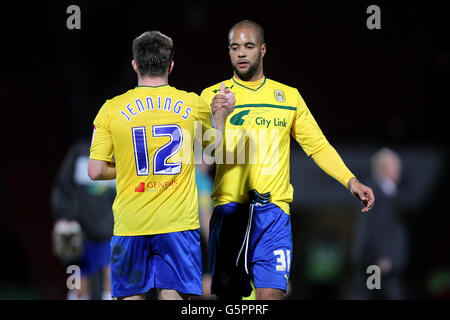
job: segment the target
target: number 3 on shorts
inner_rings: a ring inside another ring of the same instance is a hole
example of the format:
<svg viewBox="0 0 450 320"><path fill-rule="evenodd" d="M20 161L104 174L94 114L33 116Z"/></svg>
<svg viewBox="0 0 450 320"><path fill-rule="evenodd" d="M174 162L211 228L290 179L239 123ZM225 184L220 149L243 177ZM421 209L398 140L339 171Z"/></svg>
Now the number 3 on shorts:
<svg viewBox="0 0 450 320"><path fill-rule="evenodd" d="M291 252L290 250L286 250L278 249L280 250L276 250L273 252L275 256L278 256L277 261L276 267L276 271L286 271L286 266L287 268L287 272L290 272L291 256Z"/></svg>

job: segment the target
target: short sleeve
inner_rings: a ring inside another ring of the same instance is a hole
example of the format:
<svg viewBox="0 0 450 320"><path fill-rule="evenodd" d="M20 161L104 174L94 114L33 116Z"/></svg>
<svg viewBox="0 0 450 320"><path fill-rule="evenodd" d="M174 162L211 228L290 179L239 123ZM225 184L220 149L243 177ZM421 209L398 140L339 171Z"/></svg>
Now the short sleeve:
<svg viewBox="0 0 450 320"><path fill-rule="evenodd" d="M112 162L114 150L110 127L110 116L108 110L108 102L106 102L99 111L94 121L94 127L93 134L90 151L90 159L102 160L108 162Z"/></svg>
<svg viewBox="0 0 450 320"><path fill-rule="evenodd" d="M214 96L214 92L212 90L208 89L204 89L200 95L203 100L209 105L211 103Z"/></svg>
<svg viewBox="0 0 450 320"><path fill-rule="evenodd" d="M202 146L205 147L212 142L204 139L203 138L205 134L205 133L213 127L212 122L212 117L209 105L206 102L203 98L199 96L197 119L198 122L196 126L198 126L201 122L202 130L202 137L197 137L198 140L202 142ZM196 133L197 131L199 129L196 129Z"/></svg>
<svg viewBox="0 0 450 320"><path fill-rule="evenodd" d="M210 108L206 101L201 97L199 97L198 120L202 122L203 131L205 131L211 129L212 125L212 117Z"/></svg>

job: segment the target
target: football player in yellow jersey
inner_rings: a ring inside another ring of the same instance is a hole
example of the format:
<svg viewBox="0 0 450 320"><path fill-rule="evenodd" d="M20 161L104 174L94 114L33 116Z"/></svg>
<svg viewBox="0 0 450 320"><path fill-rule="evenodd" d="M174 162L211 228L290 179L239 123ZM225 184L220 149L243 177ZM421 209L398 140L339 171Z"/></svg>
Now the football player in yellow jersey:
<svg viewBox="0 0 450 320"><path fill-rule="evenodd" d="M296 140L307 154L327 173L347 188L364 204L363 213L373 208L375 198L372 190L358 181L345 165L338 154L326 139L303 100L297 89L266 78L263 72L263 58L266 52L263 28L255 22L244 20L234 25L228 33L229 53L235 75L224 83L235 95L236 102L234 111L227 119L224 140L224 150L222 159L216 159L216 174L212 196L215 206L210 223L210 251L212 270L212 291L220 298L232 299L250 295L252 290L248 280L253 280L257 299L281 299L286 291L289 276L292 253L292 238L289 206L293 199L293 189L290 183L289 170L290 136ZM219 92L219 85L214 85L202 91L201 95L211 106L213 111L221 108L225 100Z"/></svg>
<svg viewBox="0 0 450 320"><path fill-rule="evenodd" d="M160 299L182 299L192 294L202 295L201 254L199 232L198 202L193 152L194 125L200 123L207 130L211 128L211 107L198 95L176 89L168 84L168 76L173 68L173 40L157 31L148 31L133 40L133 58L132 65L138 76L138 86L123 94L106 101L99 111L94 121L94 130L87 173L93 179L116 179L117 195L113 204L114 230L111 242L111 291L114 298L141 299L151 288L156 288ZM226 98L225 108L213 113L212 121L216 129L223 132L226 117L234 108L233 94L222 88L221 95Z"/></svg>

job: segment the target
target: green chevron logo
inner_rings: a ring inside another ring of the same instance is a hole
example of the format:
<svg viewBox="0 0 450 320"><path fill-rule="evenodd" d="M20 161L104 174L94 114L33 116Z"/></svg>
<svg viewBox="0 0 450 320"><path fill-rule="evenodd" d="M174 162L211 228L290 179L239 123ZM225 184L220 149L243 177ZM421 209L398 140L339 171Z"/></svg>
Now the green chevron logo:
<svg viewBox="0 0 450 320"><path fill-rule="evenodd" d="M234 85L229 86L231 87L227 87L226 85L225 89L227 89L227 88L231 90L234 86ZM214 93L218 93L220 90L221 89L217 89L213 90Z"/></svg>
<svg viewBox="0 0 450 320"><path fill-rule="evenodd" d="M244 110L240 112L231 117L230 122L230 123L234 125L239 126L243 125L244 121L243 117L249 114L250 110Z"/></svg>

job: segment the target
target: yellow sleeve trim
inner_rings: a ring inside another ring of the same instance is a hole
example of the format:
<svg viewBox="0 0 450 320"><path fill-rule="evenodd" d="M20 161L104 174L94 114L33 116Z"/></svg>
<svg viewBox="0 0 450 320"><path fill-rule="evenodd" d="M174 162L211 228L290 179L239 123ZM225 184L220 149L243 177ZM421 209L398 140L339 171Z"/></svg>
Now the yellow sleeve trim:
<svg viewBox="0 0 450 320"><path fill-rule="evenodd" d="M312 158L319 167L329 175L335 179L348 189L348 183L351 178L356 177L347 167L335 149L329 144L328 144L317 152L312 154Z"/></svg>
<svg viewBox="0 0 450 320"><path fill-rule="evenodd" d="M107 157L100 155L96 155L91 153L89 157L91 159L95 160L99 160L107 162L112 162L112 158Z"/></svg>

